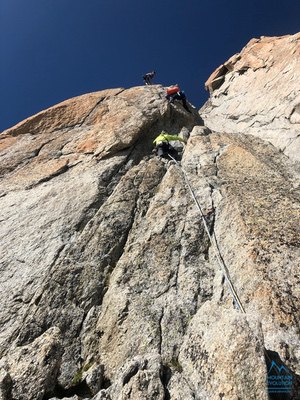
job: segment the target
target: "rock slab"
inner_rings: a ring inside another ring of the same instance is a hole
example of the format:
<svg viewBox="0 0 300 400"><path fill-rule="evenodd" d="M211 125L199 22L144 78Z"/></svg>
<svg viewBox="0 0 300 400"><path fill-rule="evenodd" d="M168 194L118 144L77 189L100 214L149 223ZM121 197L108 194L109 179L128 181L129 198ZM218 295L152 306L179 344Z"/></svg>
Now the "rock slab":
<svg viewBox="0 0 300 400"><path fill-rule="evenodd" d="M286 96L286 85L273 85L274 69L282 73L283 54L288 55L293 66L296 54L287 49L297 49L298 37L266 38L254 41L218 71L207 85L212 92L210 101L200 110L202 119L193 107L189 114L180 103L170 104L166 101L163 87L157 85L127 89L113 89L80 96L43 111L0 134L0 219L1 261L0 400L92 399L97 400L195 400L276 399L268 390L268 373L272 362L287 370L293 380L287 399L299 399L299 309L300 305L299 246L300 209L299 202L299 163L287 146L283 152L274 140L274 126L268 125L272 134L265 135L241 124L244 114L251 110L248 92L243 94L243 104L230 119L239 79L245 79L244 86L258 86L258 73L263 73L277 120L284 121L284 112L277 100ZM159 159L151 154L154 139L162 129L188 138L180 164ZM241 313L228 288L228 278L232 283L246 312ZM218 250L228 271L226 279L215 258ZM262 104L254 103L253 118L260 119ZM282 133L284 138L294 135L290 121ZM210 242L207 230L218 246Z"/></svg>

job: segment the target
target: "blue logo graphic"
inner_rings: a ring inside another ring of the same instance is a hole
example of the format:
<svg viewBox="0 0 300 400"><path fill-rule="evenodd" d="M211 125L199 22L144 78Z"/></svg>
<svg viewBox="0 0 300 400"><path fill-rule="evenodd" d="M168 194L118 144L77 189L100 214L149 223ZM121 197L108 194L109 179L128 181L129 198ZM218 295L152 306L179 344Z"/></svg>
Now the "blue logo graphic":
<svg viewBox="0 0 300 400"><path fill-rule="evenodd" d="M284 365L280 365L280 366L274 361L272 361L270 368L268 372L268 387L269 393L290 393L292 389L292 376L289 371Z"/></svg>

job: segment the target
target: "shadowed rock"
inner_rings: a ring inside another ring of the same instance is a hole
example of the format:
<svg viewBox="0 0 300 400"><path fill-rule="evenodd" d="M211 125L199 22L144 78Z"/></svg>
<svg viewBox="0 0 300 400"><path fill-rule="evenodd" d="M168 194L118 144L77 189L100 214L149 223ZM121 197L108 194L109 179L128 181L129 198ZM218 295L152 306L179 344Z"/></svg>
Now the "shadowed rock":
<svg viewBox="0 0 300 400"><path fill-rule="evenodd" d="M297 35L292 42L289 37L252 41L250 55L246 50L217 71L210 86L212 97L201 111L206 127L195 108L190 115L180 104L170 105L166 100L161 85L107 90L69 100L42 112L6 131L0 136L1 206L0 210L1 270L0 352L1 356L0 391L3 399L46 400L91 398L95 400L147 399L170 400L268 399L266 355L276 354L293 374L291 398L297 399L299 367L299 233L299 165L268 141L249 130L240 129L238 111L234 130L227 123L231 102L216 105L225 84L233 94L236 80L243 78L250 87L257 71L275 68L278 51L271 40L279 41L280 46L299 43ZM165 162L151 155L152 142L162 129L189 137L181 162L185 175L178 164ZM245 311L238 311L218 264L201 216L189 189L187 178L201 207L210 235L216 238L218 249ZM272 87L272 74L265 77L275 104L286 88ZM280 107L275 106L278 120L283 115ZM245 93L245 107L250 107ZM268 52L266 61L261 55Z"/></svg>

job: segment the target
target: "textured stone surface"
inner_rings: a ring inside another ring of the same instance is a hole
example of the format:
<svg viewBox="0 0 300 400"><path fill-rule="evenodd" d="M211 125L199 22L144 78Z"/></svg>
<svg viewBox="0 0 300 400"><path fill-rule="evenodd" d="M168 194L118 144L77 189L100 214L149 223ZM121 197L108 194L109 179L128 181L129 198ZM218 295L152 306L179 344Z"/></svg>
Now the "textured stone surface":
<svg viewBox="0 0 300 400"><path fill-rule="evenodd" d="M267 376L269 361L275 360L288 368L293 377L293 393L289 399L299 399L299 311L300 306L299 245L300 213L299 190L299 163L288 157L274 145L248 130L228 129L218 110L211 107L221 89L211 82L212 98L202 110L205 126L195 109L191 115L179 104L168 105L161 85L103 91L69 100L34 116L3 133L0 138L1 204L0 212L1 264L1 351L0 392L3 400L19 399L170 400L268 399ZM189 137L181 162L184 172L174 163L151 156L152 140L162 129ZM205 216L209 232L217 241L220 252L245 311L241 312L233 300L208 238L201 216L187 184L187 177ZM261 70L261 61L245 52L245 56L235 56L227 64L225 82L238 63L242 66L252 64L241 77ZM275 60L278 49L269 38L253 43ZM281 89L270 85L275 105ZM234 74L228 85L228 94L237 78ZM281 108L277 108L277 118L282 117ZM214 74L217 80L222 71Z"/></svg>
<svg viewBox="0 0 300 400"><path fill-rule="evenodd" d="M163 129L178 134L183 126L187 130L202 122L196 110L191 114L187 113L180 104L170 106L165 99L163 88L158 86L125 89L119 89L95 93L73 99L44 111L1 134L1 250L1 355L15 357L19 350L31 344L53 326L62 332L64 353L59 363L57 383L66 390L77 385L83 368L87 367L94 355L84 348L97 341L94 323L101 311L105 322L105 312L98 309L109 286L110 276L123 252L132 224L136 224L148 207L148 203L166 171L165 164L155 160L137 166L144 156L151 154L153 138ZM21 391L21 379L15 377L9 360L6 369ZM32 388L31 394L23 394L27 399L43 392L45 384L41 382L39 390ZM88 391L95 390L97 383L92 380ZM31 371L31 378L38 384L35 371ZM117 356L109 359L119 367ZM113 328L113 316L106 329ZM54 394L56 389L49 385L48 390Z"/></svg>
<svg viewBox="0 0 300 400"><path fill-rule="evenodd" d="M26 399L30 398L35 399L42 399L46 390L53 389L55 385L63 350L61 346L60 335L60 331L56 328L51 328L27 346L21 346L15 349L13 353L1 359L1 367L2 371L9 370L10 381L5 376L2 386L6 383L3 397L5 399Z"/></svg>
<svg viewBox="0 0 300 400"><path fill-rule="evenodd" d="M220 306L206 302L198 311L190 325L184 343L180 352L179 360L186 375L194 388L194 392L201 398L216 400L221 398L248 399L268 399L265 380L266 368L263 351L263 336L258 334L259 330L258 326L253 332L241 312L235 313L221 306L222 318L220 318Z"/></svg>
<svg viewBox="0 0 300 400"><path fill-rule="evenodd" d="M299 160L300 156L300 105L300 99L299 95L300 87L299 73L300 69L300 33L291 36L275 37L262 37L258 39L252 39L240 53L232 57L213 73L206 83L206 87L211 93L210 99L200 112L207 126L212 130L218 132L252 134L270 142L290 157Z"/></svg>
<svg viewBox="0 0 300 400"><path fill-rule="evenodd" d="M228 310L221 311L223 329L217 327L217 318L213 317L214 304L204 305L197 313L193 332L185 346L195 359L203 347L206 357L206 368L212 363L216 380L219 372L224 377L224 364L230 364L231 369L238 354L234 352L234 343L241 341L237 348L246 348L250 351L253 345L252 354L247 355L246 349L242 353L249 365L256 365L256 372L260 371L262 354L260 346L260 357L255 357L255 343L263 342L266 349L275 350L291 369L299 374L299 315L296 311L300 305L299 280L299 230L300 206L295 165L279 152L273 146L251 136L242 135L216 134L203 135L204 129L196 127L193 131L184 155L183 164L187 172L196 173L206 177L206 184L210 186L215 215L214 229L222 255L229 269L232 280L246 311L250 324L249 332L243 337L237 327L245 325L243 321L236 318L235 314L227 316ZM224 393L225 398L237 398L243 387L245 391L242 398L247 398L246 392L249 387L247 381L250 377L246 372L242 378L242 384L236 381L228 392L224 388L220 389L218 381L209 381L210 372L205 376L203 366L192 372L196 376L195 381L202 383L202 389L198 386L197 393L203 391L204 398L213 398L219 393ZM217 303L230 306L232 299L219 271L216 271L213 298ZM261 385L253 386L253 398L264 398ZM206 336L216 346L221 339L224 343L216 350L205 340ZM262 326L262 332L253 322L256 318ZM190 179L196 188L199 184L190 175ZM257 384L262 377L254 378L253 372L251 377ZM233 370L230 370L231 379L235 379ZM200 325L206 323L206 328L200 329ZM182 352L179 359L185 361ZM209 254L213 260L212 248ZM198 196L201 200L202 189ZM194 341L200 346L193 346ZM246 346L241 343L246 340ZM218 340L221 330L222 336ZM205 205L204 199L200 202Z"/></svg>

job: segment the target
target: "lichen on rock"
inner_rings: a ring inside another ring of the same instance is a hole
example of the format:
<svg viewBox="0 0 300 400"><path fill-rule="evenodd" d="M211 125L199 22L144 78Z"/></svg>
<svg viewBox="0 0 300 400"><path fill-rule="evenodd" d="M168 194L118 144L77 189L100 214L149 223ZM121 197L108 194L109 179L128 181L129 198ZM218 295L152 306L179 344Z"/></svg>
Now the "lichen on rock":
<svg viewBox="0 0 300 400"><path fill-rule="evenodd" d="M193 400L268 399L268 368L272 359L286 368L292 378L291 399L299 399L299 281L299 161L287 143L294 135L298 110L291 86L295 79L278 86L278 79L298 75L299 35L280 38L263 38L251 41L239 55L233 57L213 75L210 99L199 113L190 105L192 112L188 113L180 104L169 104L164 97L164 88L158 85L102 91L67 100L24 121L0 135L1 210L1 306L0 351L1 355L0 398L7 400L91 399L95 400L148 399ZM172 134L180 134L188 139L180 163L163 161L151 154L154 139L163 129ZM228 277L237 292L245 313L241 311L228 290ZM254 103L255 93L263 84L269 96ZM216 260L217 250L228 271L225 277ZM279 99L286 99L287 91L294 106L280 104ZM201 207L201 216L188 184ZM266 110L271 110L273 117L266 117ZM217 243L212 244L206 230Z"/></svg>

